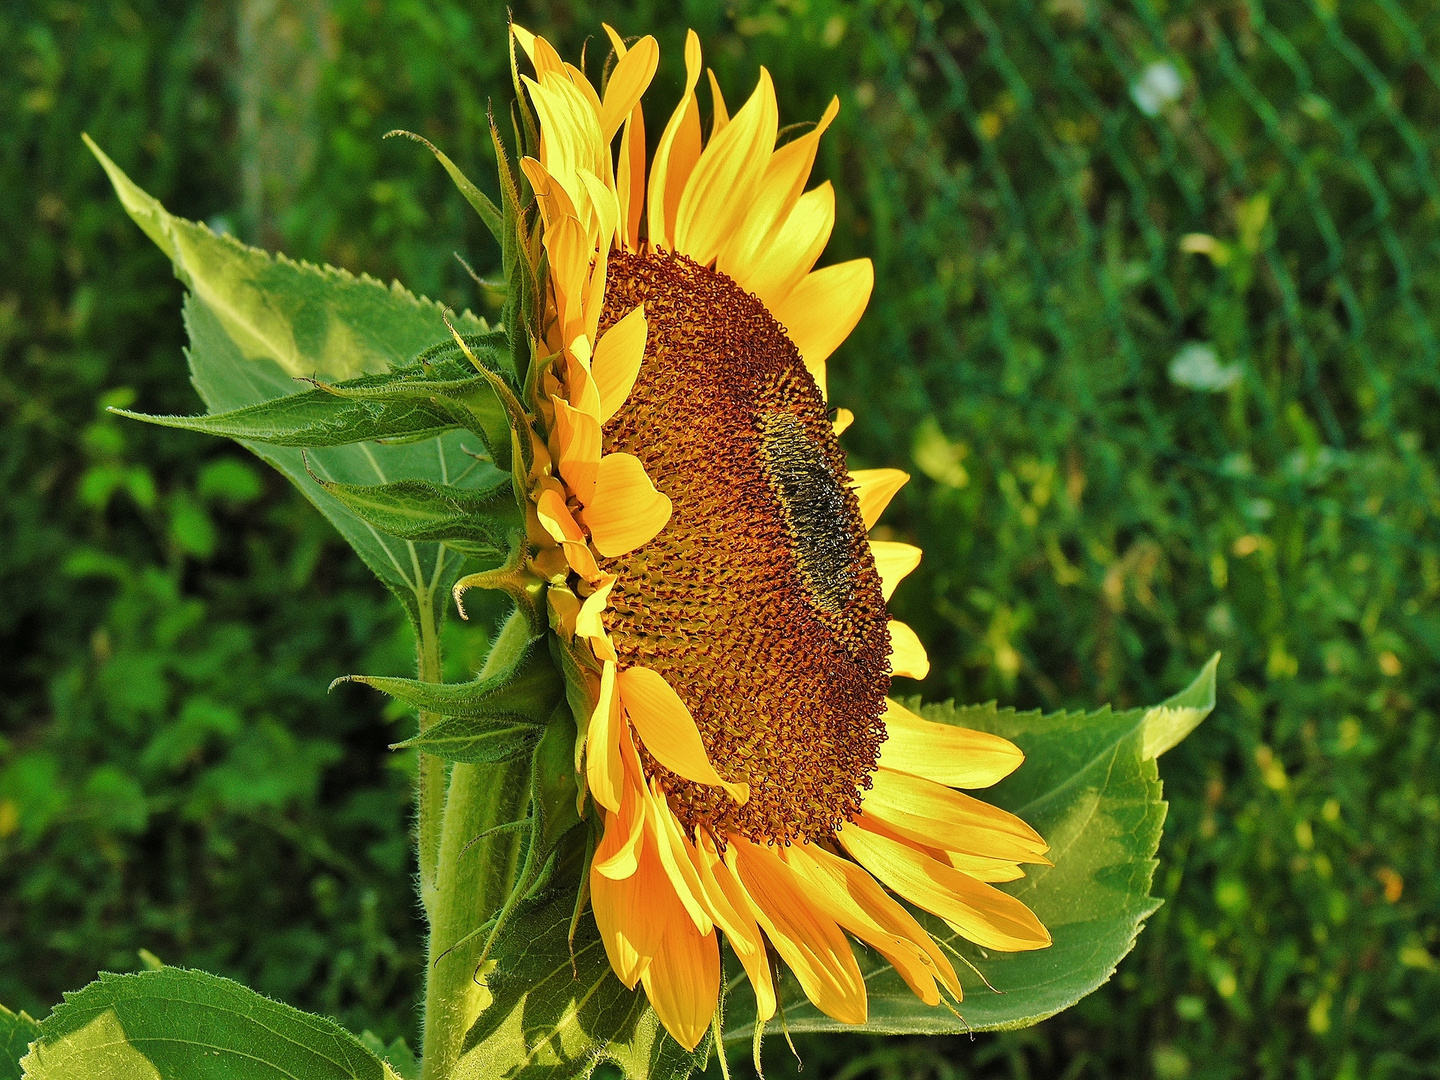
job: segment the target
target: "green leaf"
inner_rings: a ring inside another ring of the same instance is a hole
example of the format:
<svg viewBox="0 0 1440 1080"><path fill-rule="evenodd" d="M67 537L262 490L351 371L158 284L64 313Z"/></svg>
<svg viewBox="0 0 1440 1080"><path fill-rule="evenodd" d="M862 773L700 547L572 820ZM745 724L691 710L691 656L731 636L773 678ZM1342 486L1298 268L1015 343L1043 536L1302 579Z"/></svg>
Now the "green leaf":
<svg viewBox="0 0 1440 1080"><path fill-rule="evenodd" d="M192 970L170 967L130 975L103 974L86 988L70 994L40 1026L39 1038L21 1064L25 1080L276 1080L292 1077L308 1080L396 1080L396 1074L357 1039L329 1019L304 1013L266 998L230 980Z"/></svg>
<svg viewBox="0 0 1440 1080"><path fill-rule="evenodd" d="M482 718L456 717L442 719L415 737L393 745L392 749L419 749L446 760L471 764L486 764L512 760L529 755L540 741L542 729L518 715L501 713Z"/></svg>
<svg viewBox="0 0 1440 1080"><path fill-rule="evenodd" d="M444 168L462 194L475 210L497 241L502 241L503 232L501 212L489 198L442 152L428 140L417 134L404 130L394 130L386 133L385 138L400 136L420 143L428 148Z"/></svg>
<svg viewBox="0 0 1440 1080"><path fill-rule="evenodd" d="M211 414L230 412L295 394L294 378L315 378L338 382L401 368L430 347L452 340L444 309L401 288L334 269L293 262L216 235L206 227L170 215L87 139L130 216L172 260L176 275L188 289L184 312L190 340L189 358L192 380ZM288 476L328 518L377 575L402 601L414 622L435 624L467 557L439 543L401 540L381 533L310 478L300 449L243 439L243 444ZM454 431L398 445L363 443L315 449L308 454L312 473L327 481L353 485L384 485L407 478L484 490L494 487L498 470L466 453L478 440L466 431ZM467 312L449 321L465 338L489 333L489 326Z"/></svg>
<svg viewBox="0 0 1440 1080"><path fill-rule="evenodd" d="M1028 867L1025 879L999 886L1023 899L1051 931L1055 943L1048 949L1017 953L989 953L960 939L940 919L916 913L935 939L973 963L999 993L990 991L964 962L954 964L965 990L959 1019L945 1008L924 1006L878 953L856 949L869 993L869 1022L861 1028L836 1023L811 1006L787 971L780 986L790 1031L868 1031L878 1033L948 1033L1027 1027L1072 1005L1108 980L1160 902L1149 895L1165 808L1152 745L1174 746L1213 706L1217 656L1209 662L1189 688L1155 709L1042 715L980 706L930 705L920 709L929 720L993 732L1013 740L1027 755L1021 769L994 787L977 795L1024 818L1050 842L1053 867ZM754 1003L742 974L731 976L725 1040L750 1041L753 1033ZM1180 720L1162 719L1163 739L1155 734L1165 711L1195 710Z"/></svg>
<svg viewBox="0 0 1440 1080"><path fill-rule="evenodd" d="M1142 755L1146 760L1156 758L1182 741L1213 710L1215 703L1215 680L1220 654L1216 653L1187 688L1146 713L1144 740Z"/></svg>
<svg viewBox="0 0 1440 1080"><path fill-rule="evenodd" d="M0 1080L21 1080L20 1060L27 1052L28 1045L41 1035L40 1025L24 1011L15 1014L0 1004Z"/></svg>
<svg viewBox="0 0 1440 1080"><path fill-rule="evenodd" d="M534 641L526 643L512 665L504 670L462 684L433 683L411 679L374 676L346 676L331 685L346 681L362 683L399 699L421 711L457 718L485 719L499 715L517 715L535 726L544 726L561 694L560 679L545 651L534 648Z"/></svg>
<svg viewBox="0 0 1440 1080"><path fill-rule="evenodd" d="M602 1060L613 1062L632 1080L677 1080L705 1067L712 1039L708 1033L694 1052L687 1052L664 1031L642 992L627 990L614 975L591 917L582 917L574 943L573 964L568 938L575 892L558 888L515 913L490 954L495 966L486 983L494 998L468 1034L452 1080L492 1080L523 1075L528 1080L588 1077Z"/></svg>
<svg viewBox="0 0 1440 1080"><path fill-rule="evenodd" d="M333 447L385 438L432 437L457 426L453 414L441 403L403 398L382 402L337 398L319 389L228 412L198 416L162 416L115 409L116 414L156 425L288 447Z"/></svg>
<svg viewBox="0 0 1440 1080"><path fill-rule="evenodd" d="M489 558L505 555L512 530L523 526L509 480L501 476L491 490L473 490L415 480L404 480L384 485L347 485L325 480L321 486L363 520L383 532L405 540L443 542L456 551Z"/></svg>

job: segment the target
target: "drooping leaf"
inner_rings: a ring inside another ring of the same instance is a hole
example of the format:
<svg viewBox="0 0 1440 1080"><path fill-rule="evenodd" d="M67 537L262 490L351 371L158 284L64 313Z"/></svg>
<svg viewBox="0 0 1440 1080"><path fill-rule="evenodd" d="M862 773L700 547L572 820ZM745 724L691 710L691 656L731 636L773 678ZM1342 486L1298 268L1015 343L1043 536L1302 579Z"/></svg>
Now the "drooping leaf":
<svg viewBox="0 0 1440 1080"><path fill-rule="evenodd" d="M451 717L440 720L415 737L393 745L392 749L418 749L446 760L471 764L488 764L513 760L528 756L540 741L543 729L516 714L497 713L483 717Z"/></svg>
<svg viewBox="0 0 1440 1080"><path fill-rule="evenodd" d="M1213 705L1217 657L1211 660L1187 689L1156 708L1045 715L996 709L994 705L958 707L950 703L920 708L929 720L997 733L1015 742L1027 755L1023 766L1009 778L977 795L1024 818L1048 840L1053 867L1027 866L1025 879L998 886L1020 897L1050 929L1055 942L1048 949L1017 953L986 952L960 938L939 919L916 913L942 947L956 951L978 969L998 993L988 989L965 963L954 963L965 991L958 1018L945 1008L922 1005L885 960L873 951L855 950L868 990L869 1020L862 1030L835 1022L811 1006L787 972L780 983L788 1027L792 1031L868 1031L880 1033L953 1033L1026 1027L1069 1007L1108 980L1160 902L1149 895L1166 807L1152 747L1170 748L1200 721ZM754 1001L743 987L730 998L725 1038L748 1043L753 1033ZM730 977L732 987L743 983L743 974ZM1157 723L1170 734L1157 738ZM1178 723L1171 718L1193 709Z"/></svg>
<svg viewBox="0 0 1440 1080"><path fill-rule="evenodd" d="M16 1014L0 1004L0 1080L21 1080L20 1059L27 1054L28 1044L40 1036L40 1024L23 1011Z"/></svg>
<svg viewBox="0 0 1440 1080"><path fill-rule="evenodd" d="M25 1080L276 1080L292 1077L308 1080L396 1080L396 1074L356 1038L329 1019L311 1015L266 998L230 980L190 969L170 967L128 975L102 974L97 981L72 994L42 1022L38 1040L21 1063Z"/></svg>
<svg viewBox="0 0 1440 1080"><path fill-rule="evenodd" d="M229 412L196 416L161 416L116 409L117 415L167 427L289 447L333 447L386 438L430 438L457 427L455 416L444 404L422 399L398 398L380 402L335 397L320 389Z"/></svg>
<svg viewBox="0 0 1440 1080"><path fill-rule="evenodd" d="M456 718L485 719L501 715L514 715L537 727L545 726L562 692L560 681L547 652L529 642L509 668L478 677L467 683L433 683L410 679L373 676L348 676L341 680L363 683L399 699L421 711Z"/></svg>
<svg viewBox="0 0 1440 1080"><path fill-rule="evenodd" d="M642 992L628 990L614 975L591 917L582 918L574 943L573 966L568 937L574 902L574 882L568 881L515 913L489 955L496 965L486 980L494 999L469 1032L452 1080L497 1080L524 1075L525 1080L556 1080L589 1076L601 1061L612 1061L632 1080L678 1080L705 1066L712 1041L708 1032L694 1052L687 1052L664 1031Z"/></svg>
<svg viewBox="0 0 1440 1080"><path fill-rule="evenodd" d="M511 531L524 526L507 479L500 476L495 488L487 490L468 489L416 480L404 480L384 485L350 485L327 481L321 485L360 518L386 534L406 540L443 542L456 551L492 559L507 552Z"/></svg>
<svg viewBox="0 0 1440 1080"><path fill-rule="evenodd" d="M229 412L295 394L295 377L338 382L403 366L432 346L452 340L444 309L397 286L271 255L174 216L138 187L91 142L89 146L105 169L126 211L172 260L177 276L188 289L184 313L190 340L189 358L192 380L211 414ZM242 440L245 446L286 474L335 526L383 582L400 598L413 620L435 620L467 557L439 543L403 540L380 533L312 479L300 449ZM388 484L405 478L487 490L496 484L497 470L466 451L479 449L475 435L459 430L403 444L361 443L308 450L310 471L324 480L353 485ZM465 337L490 333L485 323L466 312L449 321Z"/></svg>

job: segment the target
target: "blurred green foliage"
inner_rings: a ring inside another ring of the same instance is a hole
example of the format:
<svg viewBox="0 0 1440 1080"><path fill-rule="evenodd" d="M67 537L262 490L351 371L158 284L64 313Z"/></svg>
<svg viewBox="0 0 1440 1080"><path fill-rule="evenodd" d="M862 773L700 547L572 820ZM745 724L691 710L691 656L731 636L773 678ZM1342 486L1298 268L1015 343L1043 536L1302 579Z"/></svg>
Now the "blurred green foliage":
<svg viewBox="0 0 1440 1080"><path fill-rule="evenodd" d="M832 397L860 415L847 440L860 464L902 465L917 473L886 522L927 552L896 604L932 647L927 696L1048 708L1163 699L1216 648L1225 651L1217 715L1163 761L1172 808L1156 887L1167 902L1109 986L1037 1029L975 1039L796 1039L808 1074L847 1076L1440 1076L1440 525L1440 345L1440 14L1424 0L1008 0L1004 3L796 0L697 3L518 5L516 17L574 54L605 17L626 33L657 32L666 55L649 107L657 131L676 92L683 27L694 25L733 104L768 65L787 121L812 119L837 92L844 107L818 168L838 185L839 221L827 260L872 255L878 284L868 316L832 363ZM489 274L499 259L435 163L384 132L406 126L436 141L474 178L488 177L484 106L507 100L502 5L454 0L21 3L0 8L0 425L0 1002L38 1014L100 969L139 969L139 950L222 973L381 1037L412 1036L422 956L409 850L410 761L383 748L408 732L403 716L355 686L324 693L333 676L359 670L407 673L412 647L394 605L300 496L229 444L113 420L105 404L189 412L177 286L162 255L128 222L77 137L85 129L168 208L294 255L394 277L451 305L495 313L452 252ZM483 645L484 621L452 642L448 665L460 676ZM783 1038L766 1044L770 1076L796 1071Z"/></svg>

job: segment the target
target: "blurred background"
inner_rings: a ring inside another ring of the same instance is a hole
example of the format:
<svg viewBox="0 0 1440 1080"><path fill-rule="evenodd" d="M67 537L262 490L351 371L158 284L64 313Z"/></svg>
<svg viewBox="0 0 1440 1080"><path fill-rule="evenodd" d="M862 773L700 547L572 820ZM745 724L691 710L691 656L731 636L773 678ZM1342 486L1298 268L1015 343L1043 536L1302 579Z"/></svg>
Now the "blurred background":
<svg viewBox="0 0 1440 1080"><path fill-rule="evenodd" d="M786 122L813 120L833 93L844 105L816 170L836 183L840 219L826 261L870 255L878 272L870 312L831 364L832 399L860 416L847 441L858 464L900 466L916 474L886 521L927 553L896 605L932 648L926 695L1044 709L1151 704L1182 687L1213 650L1224 650L1216 714L1161 764L1171 808L1154 891L1166 901L1110 984L1070 1011L1022 1033L933 1039L795 1038L806 1075L828 1077L1440 1077L1440 523L1440 10L1427 0L950 0L738 0L732 3L518 3L517 19L598 66L600 21L660 37L664 58L646 113L658 132L678 93L684 27L694 26L733 105L768 65ZM495 318L454 253L490 273L499 253L436 164L415 144L380 137L396 126L421 131L493 191L485 103L508 101L503 4L476 0L8 0L0 15L0 850L0 1002L40 1015L99 970L137 970L141 951L229 975L358 1030L413 1039L422 957L408 836L413 761L385 750L408 721L361 688L324 689L347 671L407 673L414 655L397 607L298 493L231 444L107 417L107 404L192 413L178 286L165 259L126 218L78 136L83 129L169 209L295 258L344 265ZM766 1043L770 1076L799 1068L779 1036ZM452 678L474 663L474 642L455 639Z"/></svg>

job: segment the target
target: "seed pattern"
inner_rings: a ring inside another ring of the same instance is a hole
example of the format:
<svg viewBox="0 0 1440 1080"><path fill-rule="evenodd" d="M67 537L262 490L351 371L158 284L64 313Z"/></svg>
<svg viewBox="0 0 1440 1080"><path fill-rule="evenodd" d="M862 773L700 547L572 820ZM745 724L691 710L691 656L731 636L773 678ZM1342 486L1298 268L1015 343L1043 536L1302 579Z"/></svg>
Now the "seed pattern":
<svg viewBox="0 0 1440 1080"><path fill-rule="evenodd" d="M644 361L630 399L604 427L604 451L636 454L657 486L674 502L671 521L658 537L634 552L601 564L618 578L605 619L622 664L642 664L662 673L690 708L712 760L725 779L750 783L751 799L740 807L719 789L686 781L645 757L646 770L661 780L674 811L690 830L703 823L718 837L737 832L759 842L822 839L857 813L885 733L881 715L890 681L888 619L855 494L844 482L846 462L817 388L790 339L761 302L727 277L675 254L616 252L610 258L601 330L644 301L649 330Z"/></svg>

